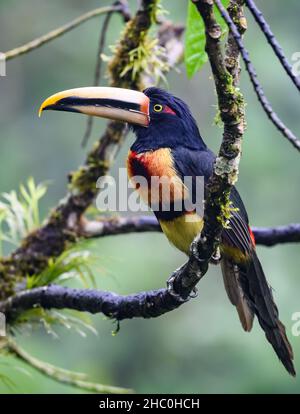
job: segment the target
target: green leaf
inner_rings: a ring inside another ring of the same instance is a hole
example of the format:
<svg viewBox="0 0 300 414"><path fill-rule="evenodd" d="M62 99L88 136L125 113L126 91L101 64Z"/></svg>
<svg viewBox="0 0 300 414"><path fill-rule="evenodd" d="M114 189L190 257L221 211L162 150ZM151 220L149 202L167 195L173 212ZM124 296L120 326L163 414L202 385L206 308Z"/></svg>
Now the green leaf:
<svg viewBox="0 0 300 414"><path fill-rule="evenodd" d="M199 69L206 63L207 59L207 55L205 51L205 33L204 24L202 19L195 5L189 0L188 8L186 29L185 38L185 50L184 59L188 78L192 78Z"/></svg>
<svg viewBox="0 0 300 414"><path fill-rule="evenodd" d="M208 59L207 55L205 51L205 29L203 21L198 11L196 6L189 0L188 7L187 20L185 38L185 52L184 59L188 78L192 78L196 72L200 70L202 66L206 63ZM224 21L217 8L214 8L215 12L216 18L221 27L223 35L229 30L225 21ZM222 0L223 6L227 8L230 0Z"/></svg>

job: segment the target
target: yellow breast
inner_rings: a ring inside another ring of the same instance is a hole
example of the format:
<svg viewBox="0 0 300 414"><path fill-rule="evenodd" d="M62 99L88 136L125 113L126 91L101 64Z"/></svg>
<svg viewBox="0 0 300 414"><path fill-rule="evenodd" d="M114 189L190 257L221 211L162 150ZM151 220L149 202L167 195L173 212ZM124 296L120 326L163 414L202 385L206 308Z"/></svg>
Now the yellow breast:
<svg viewBox="0 0 300 414"><path fill-rule="evenodd" d="M152 152L147 152L139 154L131 151L128 156L127 166L129 179L132 181L142 198L151 207L159 205L160 206L168 204L168 202L175 202L181 200L189 199L189 192L175 170L170 149L163 148ZM167 238L173 245L184 253L189 254L190 245L196 236L201 232L203 225L203 219L194 212L182 212L182 215L177 215L167 220L162 220L157 212L156 213L162 229ZM147 185L143 186L135 182L137 176L144 176L147 180ZM163 182L158 182L151 186L151 177L165 178ZM170 190L165 192L162 187L165 184Z"/></svg>
<svg viewBox="0 0 300 414"><path fill-rule="evenodd" d="M176 218L172 220L160 220L160 224L163 231L166 236L171 243L177 248L188 255L190 246L195 237L200 233L203 227L203 219L195 213L191 214L185 214Z"/></svg>

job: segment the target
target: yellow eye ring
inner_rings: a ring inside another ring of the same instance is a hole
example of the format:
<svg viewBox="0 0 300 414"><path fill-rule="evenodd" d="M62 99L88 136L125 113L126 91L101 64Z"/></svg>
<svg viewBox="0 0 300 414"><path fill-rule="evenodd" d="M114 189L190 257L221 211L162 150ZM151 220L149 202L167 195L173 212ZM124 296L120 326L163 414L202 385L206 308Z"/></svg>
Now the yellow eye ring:
<svg viewBox="0 0 300 414"><path fill-rule="evenodd" d="M155 112L161 112L163 110L163 106L159 104L155 104L153 108Z"/></svg>

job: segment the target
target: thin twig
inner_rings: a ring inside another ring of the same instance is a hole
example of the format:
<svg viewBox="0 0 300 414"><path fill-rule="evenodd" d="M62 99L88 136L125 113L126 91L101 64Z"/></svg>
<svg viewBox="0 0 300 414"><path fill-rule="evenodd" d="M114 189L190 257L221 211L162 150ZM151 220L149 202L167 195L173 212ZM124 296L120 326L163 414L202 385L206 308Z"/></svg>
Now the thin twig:
<svg viewBox="0 0 300 414"><path fill-rule="evenodd" d="M12 338L7 338L7 349L18 358L46 376L59 382L92 392L110 394L128 394L133 392L133 390L91 382L86 380L86 374L75 372L60 368L46 362L44 362L32 356L17 344Z"/></svg>
<svg viewBox="0 0 300 414"><path fill-rule="evenodd" d="M110 6L98 8L86 13L70 22L58 28L53 30L48 33L25 44L21 46L6 52L4 54L7 61L24 54L36 49L49 42L61 36L77 27L83 23L93 18L107 13L118 12L122 12L122 8L119 4L118 6Z"/></svg>
<svg viewBox="0 0 300 414"><path fill-rule="evenodd" d="M105 220L101 219L92 221L82 220L81 227L78 232L79 235L85 238L96 238L108 236L134 233L149 232L160 232L162 231L159 223L154 216L138 216L134 217L115 217ZM293 223L291 224L274 227L251 227L257 245L274 246L278 244L293 243L300 243L300 223Z"/></svg>
<svg viewBox="0 0 300 414"><path fill-rule="evenodd" d="M300 150L300 141L286 125L285 125L274 111L269 101L265 95L263 89L258 80L256 71L250 59L249 54L243 44L242 37L233 21L222 4L220 0L214 0L222 16L226 22L232 33L239 48L242 57L245 63L246 68L255 91L259 101L267 115L276 127L299 152Z"/></svg>
<svg viewBox="0 0 300 414"><path fill-rule="evenodd" d="M278 58L281 64L292 81L299 91L300 89L300 78L294 75L292 68L289 63L284 53L282 48L275 37L263 15L261 11L257 7L253 0L244 0L247 6L251 12L254 18L260 27L266 38L268 42L271 46L274 52Z"/></svg>

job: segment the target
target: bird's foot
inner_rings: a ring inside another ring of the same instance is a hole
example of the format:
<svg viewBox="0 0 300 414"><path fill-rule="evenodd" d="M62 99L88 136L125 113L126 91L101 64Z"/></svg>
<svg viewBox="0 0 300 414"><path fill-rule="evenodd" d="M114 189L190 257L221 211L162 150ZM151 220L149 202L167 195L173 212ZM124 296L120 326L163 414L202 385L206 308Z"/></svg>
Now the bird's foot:
<svg viewBox="0 0 300 414"><path fill-rule="evenodd" d="M207 262L207 259L204 259L200 257L198 249L198 240L194 240L191 245L190 252L191 250L191 255L194 257L197 262L201 264L201 262L203 263ZM209 260L210 263L216 265L218 265L220 262L222 258L221 254L220 249L218 246L214 253ZM204 274L206 270L207 269L204 269Z"/></svg>
<svg viewBox="0 0 300 414"><path fill-rule="evenodd" d="M174 271L167 281L167 289L170 294L175 297L178 301L185 302L189 301L189 300L197 297L198 295L198 290L195 286L187 297L183 297L181 294L176 291L175 286L175 281L178 274L185 265L182 265L181 267Z"/></svg>

